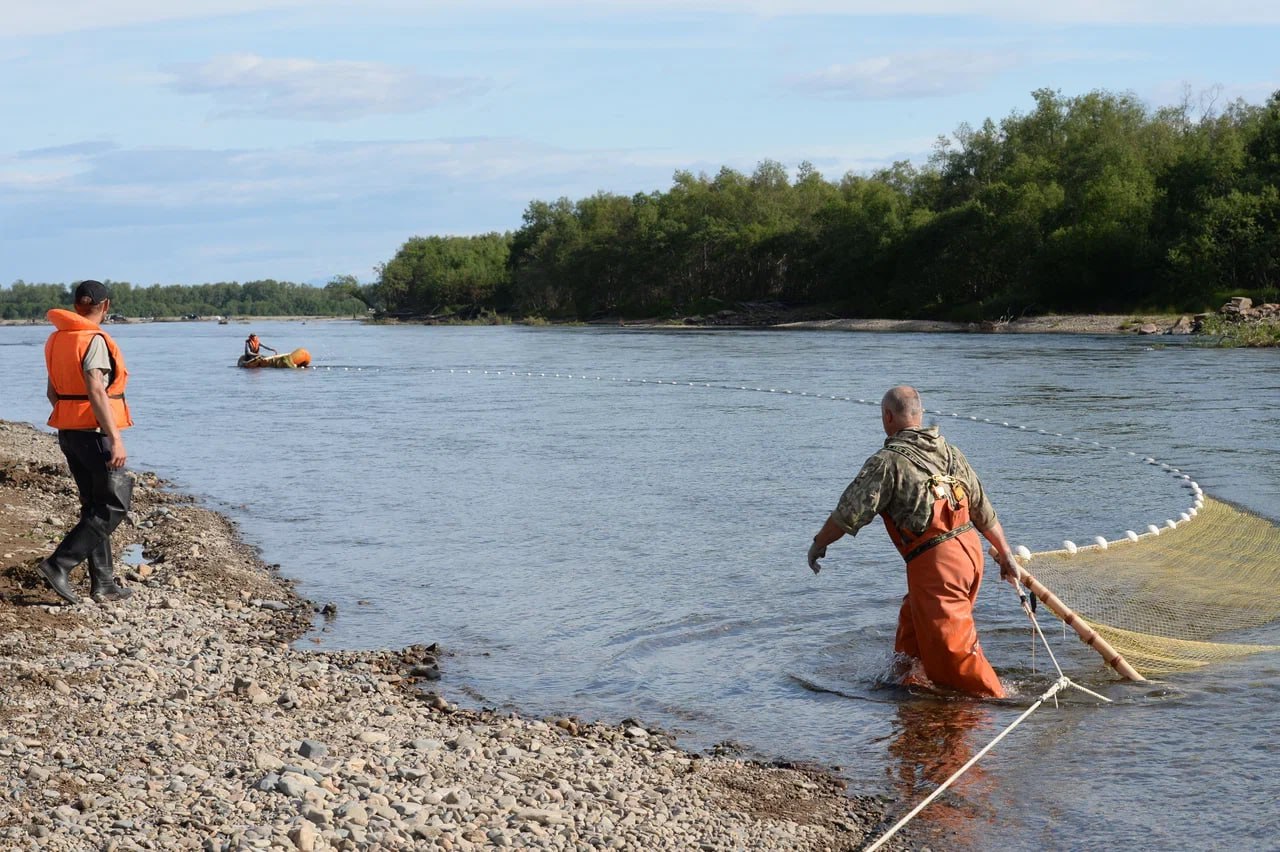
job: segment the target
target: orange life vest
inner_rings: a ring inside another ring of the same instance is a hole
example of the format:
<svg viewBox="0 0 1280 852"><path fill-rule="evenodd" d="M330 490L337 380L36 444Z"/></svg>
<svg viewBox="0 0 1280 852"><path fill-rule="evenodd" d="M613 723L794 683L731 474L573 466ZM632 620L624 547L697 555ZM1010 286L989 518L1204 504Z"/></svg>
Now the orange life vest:
<svg viewBox="0 0 1280 852"><path fill-rule="evenodd" d="M112 380L106 391L116 428L123 429L133 425L125 395L128 373L122 353L111 337L97 324L72 311L54 308L47 313L47 318L58 329L50 335L45 346L45 357L48 374L57 398L47 424L59 430L88 430L100 427L89 401L82 366L83 360L94 337L101 336L107 347L112 367Z"/></svg>
<svg viewBox="0 0 1280 852"><path fill-rule="evenodd" d="M255 337L251 337L246 342L249 352L254 355L259 354L260 348L260 341Z"/></svg>

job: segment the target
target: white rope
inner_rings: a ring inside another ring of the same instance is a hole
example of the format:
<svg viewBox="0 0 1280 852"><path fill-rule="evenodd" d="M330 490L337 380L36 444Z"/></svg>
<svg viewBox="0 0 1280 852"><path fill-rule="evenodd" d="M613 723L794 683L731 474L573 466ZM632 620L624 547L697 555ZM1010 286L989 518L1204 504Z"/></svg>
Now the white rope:
<svg viewBox="0 0 1280 852"><path fill-rule="evenodd" d="M1036 710L1048 699L1067 686L1073 685L1069 679L1064 676L1055 682L1038 700L949 778L872 844L866 848L863 852L875 852L886 842L989 751L1009 733Z"/></svg>
<svg viewBox="0 0 1280 852"><path fill-rule="evenodd" d="M1027 614L1030 620L1035 634L1039 636L1059 676L1063 678L1064 674L1048 642L1038 624L1032 604L1031 592L1023 587L1020 581L1015 581L1015 588L1019 596L1023 611ZM1034 655L1034 642L1033 644L1033 657Z"/></svg>
<svg viewBox="0 0 1280 852"><path fill-rule="evenodd" d="M1109 704L1111 700L1070 680L1062 671L1030 605L1029 592L1025 591L1019 582L1015 586L1023 609L1030 619L1035 631L1039 636L1059 676L1057 680L1033 704L958 770L868 847L863 852L874 852L878 849L974 765L999 742L1051 697L1057 707L1057 693L1067 687L1076 688Z"/></svg>

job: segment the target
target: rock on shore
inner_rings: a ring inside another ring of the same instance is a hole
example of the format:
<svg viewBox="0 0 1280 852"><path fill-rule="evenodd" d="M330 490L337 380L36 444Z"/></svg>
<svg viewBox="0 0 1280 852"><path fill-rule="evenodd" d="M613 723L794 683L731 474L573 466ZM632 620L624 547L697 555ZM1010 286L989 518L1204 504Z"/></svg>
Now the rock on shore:
<svg viewBox="0 0 1280 852"><path fill-rule="evenodd" d="M142 545L149 564L116 567L135 594L123 602L60 607L33 570L75 519L74 490L52 437L28 427L0 422L0 748L4 796L0 803L0 848L73 850L374 849L857 849L884 823L879 802L846 796L839 781L824 774L694 755L676 748L669 737L630 721L618 726L567 719L536 720L457 707L437 681L439 648L416 647L400 652L317 652L294 646L314 618L313 608L239 540L231 522L168 490L153 475L139 475L132 518L116 534L117 553L130 542ZM82 568L72 582L86 585Z"/></svg>

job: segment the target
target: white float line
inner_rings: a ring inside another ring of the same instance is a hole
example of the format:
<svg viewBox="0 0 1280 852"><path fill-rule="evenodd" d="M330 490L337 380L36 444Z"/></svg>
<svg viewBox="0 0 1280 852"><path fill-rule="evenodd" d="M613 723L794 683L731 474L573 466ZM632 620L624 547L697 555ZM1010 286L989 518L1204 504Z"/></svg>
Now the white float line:
<svg viewBox="0 0 1280 852"><path fill-rule="evenodd" d="M1128 529L1124 537L1110 541L1101 535L1092 537L1093 544L1081 546L1070 540L1063 540L1063 550L1049 552L1071 554L1090 549L1104 550L1113 544L1135 543L1144 538L1159 535L1163 529L1176 529L1179 524L1188 522L1197 516L1204 505L1203 491L1197 483L1177 468L1148 456L1141 459L1146 464L1156 466L1183 481L1184 486L1191 489L1196 498L1192 506L1178 515L1178 520L1165 519L1163 527L1148 523L1146 533L1140 534ZM715 385L705 383L623 378L624 383L651 384L710 388L790 395L874 405L875 401L785 389L753 387L742 385ZM980 422L1023 431L1033 431L1037 434L1062 438L1112 451L1119 450L1115 446L1105 445L1098 441L1041 429L1028 430L1028 426L953 412L925 409L926 413L959 419L963 416L971 422ZM551 377L601 381L603 377L555 373ZM1018 545L1015 550L1025 558L1030 558L1030 552L1024 545ZM1126 451L1127 455L1136 459L1138 453ZM618 381L619 377L609 376L609 381ZM538 377L547 377L546 372L538 372ZM504 371L495 371L495 375L504 375ZM534 373L526 372L524 376L531 377ZM483 374L489 375L490 371L484 369ZM473 370L465 370L468 375ZM519 375L513 371L509 375ZM450 369L451 374L458 371Z"/></svg>
<svg viewBox="0 0 1280 852"><path fill-rule="evenodd" d="M1188 522L1198 515L1204 504L1203 493L1199 485L1176 467L1147 457L1142 460L1148 464L1155 465L1182 480L1184 485L1192 490L1196 497L1194 504L1178 515L1178 520L1165 519L1163 527L1149 523L1146 533L1140 535L1132 530L1127 530L1125 537L1111 541L1100 535L1092 537L1094 544L1082 547L1069 540L1063 541L1063 552L1070 554L1089 549L1106 550L1111 544L1130 543L1146 538L1159 535L1163 529L1176 529L1179 524ZM1077 436L1067 436L1059 432L1050 432L1044 429L1036 429L1037 434L1050 435L1061 438L1068 437L1072 440L1112 451L1119 450L1115 446L1103 444L1099 441L1084 439ZM1027 427L1023 425L1013 425L1006 421L997 423L989 418L981 418L981 422L1026 431ZM958 419L962 417L960 413L926 409L926 413L931 413L938 416L950 416ZM1019 544L1015 550L1026 558L1030 558L1030 550ZM1138 453L1126 450L1128 456L1136 458ZM979 418L967 415L968 420L978 422Z"/></svg>

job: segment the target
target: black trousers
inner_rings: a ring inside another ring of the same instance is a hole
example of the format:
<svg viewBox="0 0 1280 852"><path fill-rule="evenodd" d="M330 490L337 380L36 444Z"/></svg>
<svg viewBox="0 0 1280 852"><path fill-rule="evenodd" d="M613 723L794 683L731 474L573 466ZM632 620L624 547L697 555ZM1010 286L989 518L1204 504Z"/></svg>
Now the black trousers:
<svg viewBox="0 0 1280 852"><path fill-rule="evenodd" d="M110 535L125 517L130 507L133 483L124 470L109 470L107 465L111 452L111 438L95 431L60 430L58 434L59 443L77 486L81 508L79 521L68 533L48 560L59 569L68 571L88 558L91 570L111 572L111 552Z"/></svg>

